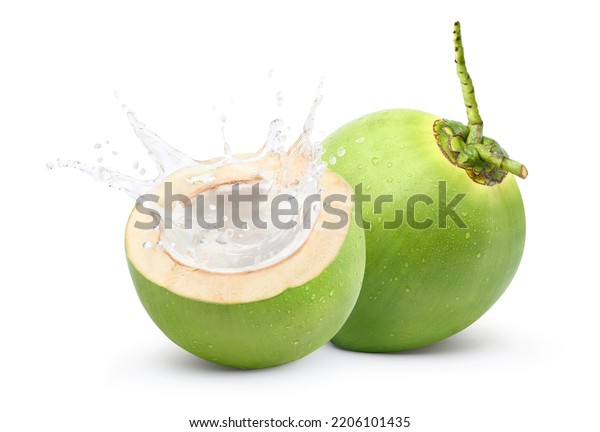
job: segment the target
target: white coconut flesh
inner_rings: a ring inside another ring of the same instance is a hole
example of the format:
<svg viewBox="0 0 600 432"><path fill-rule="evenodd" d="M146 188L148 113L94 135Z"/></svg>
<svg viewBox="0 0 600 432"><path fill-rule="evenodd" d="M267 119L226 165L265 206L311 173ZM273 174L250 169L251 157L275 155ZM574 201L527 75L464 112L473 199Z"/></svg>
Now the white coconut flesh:
<svg viewBox="0 0 600 432"><path fill-rule="evenodd" d="M127 255L132 265L149 281L183 297L199 301L223 304L247 303L271 298L289 289L301 286L313 280L327 268L338 255L346 239L352 219L352 187L336 174L326 169L320 181L322 209L324 198L335 193L346 197L345 202L336 201L331 205L346 214L348 222L339 228L329 229L322 227L323 222L339 223L339 216L323 209L316 215L312 229L305 228L286 245L286 252L281 254L281 259L270 262L268 266L254 269L250 267L238 271L230 268L227 272L213 271L183 263L163 247L143 247L149 245L155 245L161 241L163 230L141 229L134 226L136 222L150 222L153 218L134 209L127 223L125 239ZM228 164L209 172L195 172L191 169L183 169L171 175L167 180L172 183L172 194L180 194L193 198L200 194L208 195L233 184L252 184L263 180L259 173L264 172L265 164L274 163L268 160L247 163ZM164 187L154 192L159 198L158 206L164 206ZM189 179L207 177L211 178L210 182L196 184ZM251 235L256 228L252 227L247 233Z"/></svg>

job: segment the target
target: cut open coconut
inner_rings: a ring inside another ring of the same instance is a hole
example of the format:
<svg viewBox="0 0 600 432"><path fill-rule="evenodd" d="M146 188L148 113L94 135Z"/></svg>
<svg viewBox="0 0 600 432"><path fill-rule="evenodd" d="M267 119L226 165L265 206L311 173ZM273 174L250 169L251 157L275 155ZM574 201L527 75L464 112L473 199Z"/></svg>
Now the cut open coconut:
<svg viewBox="0 0 600 432"><path fill-rule="evenodd" d="M151 318L172 341L193 354L216 363L242 368L259 368L283 364L305 356L330 340L343 325L358 297L364 270L365 256L363 231L353 222L352 187L336 174L327 170L320 179L320 194L313 198L315 222L307 228L287 231L270 225L261 231L253 225L242 230L235 226L221 231L201 230L196 226L186 230L175 221L169 231L162 223L159 229L144 229L136 227L136 223L147 223L153 218L138 206L132 211L127 225L125 239L129 267L138 295ZM223 194L224 216L231 210L227 196L234 186L250 188L254 184L267 189L269 165L279 163L276 157L222 165L209 172L188 168L176 172L166 179L171 188L169 194L189 197L192 202L202 194L207 200ZM170 208L164 188L155 191L158 207ZM201 248L194 231L207 235ZM229 234L228 242L219 242L217 237L225 232ZM333 204L326 200L334 194L339 195ZM341 214L348 221L341 226ZM210 244L214 236L218 240Z"/></svg>

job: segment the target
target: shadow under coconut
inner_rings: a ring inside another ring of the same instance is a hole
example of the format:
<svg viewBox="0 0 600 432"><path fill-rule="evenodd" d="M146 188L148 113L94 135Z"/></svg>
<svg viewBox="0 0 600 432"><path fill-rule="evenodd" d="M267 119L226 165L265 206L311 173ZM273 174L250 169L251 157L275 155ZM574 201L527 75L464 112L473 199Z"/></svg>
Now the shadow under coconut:
<svg viewBox="0 0 600 432"><path fill-rule="evenodd" d="M470 329L467 331L463 331L438 342L423 347L405 351L387 352L380 353L376 352L364 352L347 350L332 343L330 344L341 351L347 351L365 354L381 355L412 356L457 356L467 354L479 353L491 350L505 344L506 340L500 333L489 328L484 328L480 329Z"/></svg>
<svg viewBox="0 0 600 432"><path fill-rule="evenodd" d="M366 355L387 357L392 356L413 357L417 356L438 357L451 357L470 356L474 354L487 352L495 350L503 350L509 342L502 333L489 327L480 327L464 331L429 346L406 351L379 353L359 352L347 350L330 343L320 349L333 350L341 356L348 356L349 363L355 360L354 356L362 356ZM320 363L320 359L314 353L293 362L273 367L258 369L241 369L217 364L204 360L176 347L172 349L162 349L153 356L156 367L176 373L191 374L209 374L213 376L231 376L240 374L251 376L281 371L286 374L295 369L301 369L312 368L311 361ZM345 360L340 357L340 361Z"/></svg>
<svg viewBox="0 0 600 432"><path fill-rule="evenodd" d="M284 370L288 370L294 367L305 359L305 357L293 362L272 367L253 369L242 369L214 363L195 356L192 354L180 349L174 349L172 350L166 350L161 354L157 356L158 358L157 362L161 368L172 370L177 370L184 373L205 373L226 375L245 374L243 375L266 373L265 371Z"/></svg>

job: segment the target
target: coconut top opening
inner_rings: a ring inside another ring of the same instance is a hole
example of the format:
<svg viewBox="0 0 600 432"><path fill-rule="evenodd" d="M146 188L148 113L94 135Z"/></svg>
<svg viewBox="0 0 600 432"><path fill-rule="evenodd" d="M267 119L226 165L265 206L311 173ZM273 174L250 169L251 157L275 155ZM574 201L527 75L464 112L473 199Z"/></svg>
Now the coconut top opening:
<svg viewBox="0 0 600 432"><path fill-rule="evenodd" d="M334 173L327 171L315 179L320 193L314 194L314 185L305 189L297 188L300 177L293 175L304 173L301 163L286 168L287 183L279 183L272 173L282 172L279 157L273 156L259 161L225 165L210 172L199 172L194 168L183 169L169 176L170 191L160 187L155 193L158 198L155 208L172 209L171 218L164 218L159 229L146 229L135 227L136 223L151 223L152 216L136 208L131 212L126 231L126 246L128 258L140 273L153 282L185 297L214 303L235 303L255 301L275 296L288 288L299 286L315 278L335 259L347 236L352 210L352 187ZM238 194L248 196L253 188L267 198L252 207L252 202L239 202L239 211L236 215L230 199L236 189ZM325 198L334 194L346 197L345 203L337 200L332 204L338 212L322 211ZM190 203L173 202L171 198L178 195L190 198ZM201 224L220 222L220 229L203 229ZM278 200L279 217L273 217L274 200ZM346 215L348 223L340 224L339 211ZM323 227L324 222L336 225L334 229ZM291 201L295 201L298 208L292 208ZM240 227L239 221L247 223ZM171 229L164 227L170 223Z"/></svg>
<svg viewBox="0 0 600 432"><path fill-rule="evenodd" d="M322 164L315 165L303 158L282 158L280 154L274 153L257 160L240 158L243 162L227 164L208 173L192 168L181 170L168 177L164 185L156 191L159 201L155 208L161 215L161 246L177 261L190 267L221 273L232 273L255 270L269 266L289 256L306 241L320 210L320 180L323 169Z"/></svg>

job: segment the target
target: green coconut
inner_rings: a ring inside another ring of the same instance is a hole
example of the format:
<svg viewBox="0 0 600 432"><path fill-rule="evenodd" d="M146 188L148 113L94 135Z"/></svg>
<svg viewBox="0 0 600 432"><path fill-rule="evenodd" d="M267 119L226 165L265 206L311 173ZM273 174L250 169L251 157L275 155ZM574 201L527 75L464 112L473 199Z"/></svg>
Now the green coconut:
<svg viewBox="0 0 600 432"><path fill-rule="evenodd" d="M238 368L263 368L287 363L305 356L329 341L341 328L357 300L364 271L365 255L363 231L354 223L349 223L338 229L325 229L322 222L339 222L339 218L332 212L321 211L305 243L290 256L268 267L250 271L227 273L219 273L186 266L173 259L163 248L147 249L141 246L146 242L155 243L161 239L158 231L135 228L135 222L148 219L134 208L127 224L125 241L128 264L137 293L148 314L169 339L192 354L212 362ZM348 198L345 203L336 203L336 207L352 220L351 187L342 178L327 170L320 181L324 194L341 194ZM248 180L248 163L241 170L233 164L220 169L215 184ZM190 176L188 172L171 176L175 191L193 196L204 191L188 189L192 186L180 179Z"/></svg>
<svg viewBox="0 0 600 432"><path fill-rule="evenodd" d="M399 109L376 112L357 119L343 126L324 140L325 158L333 169L357 189L357 194L369 195L356 211L364 220L367 252L366 270L359 300L345 325L333 339L335 344L350 350L376 352L409 350L437 342L466 328L484 314L504 292L518 269L525 243L525 215L523 203L514 175L526 177L526 168L511 159L495 141L482 135L483 123L480 118L471 81L466 71L458 22L455 31L457 65L462 84L469 122L467 126L422 111Z"/></svg>

